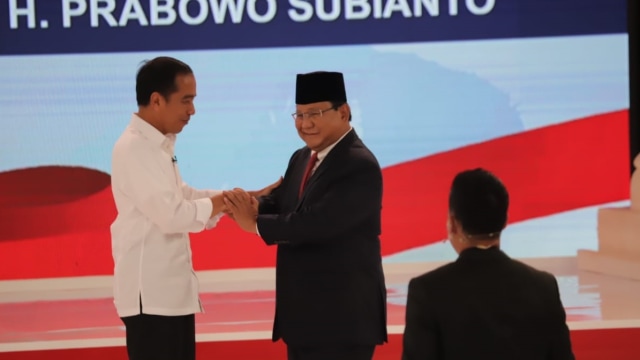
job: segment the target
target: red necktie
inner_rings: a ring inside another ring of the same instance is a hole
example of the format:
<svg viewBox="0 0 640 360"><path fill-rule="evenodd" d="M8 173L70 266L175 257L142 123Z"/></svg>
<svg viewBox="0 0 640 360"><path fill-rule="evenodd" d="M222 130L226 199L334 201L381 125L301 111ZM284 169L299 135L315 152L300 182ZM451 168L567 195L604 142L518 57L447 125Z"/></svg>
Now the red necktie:
<svg viewBox="0 0 640 360"><path fill-rule="evenodd" d="M301 197L304 190L306 184L311 175L313 169L317 161L317 152L313 152L309 160L303 176L303 179L300 186L299 193L299 197Z"/></svg>

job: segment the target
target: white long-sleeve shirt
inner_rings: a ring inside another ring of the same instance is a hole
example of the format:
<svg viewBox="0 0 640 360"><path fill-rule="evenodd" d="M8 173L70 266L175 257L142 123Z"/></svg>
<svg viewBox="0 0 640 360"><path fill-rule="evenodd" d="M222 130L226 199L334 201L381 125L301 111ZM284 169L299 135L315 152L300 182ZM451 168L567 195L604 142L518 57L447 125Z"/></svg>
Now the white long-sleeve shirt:
<svg viewBox="0 0 640 360"><path fill-rule="evenodd" d="M186 315L203 311L198 296L198 280L193 269L189 232L197 232L214 227L220 216L210 217L213 205L210 197L221 192L214 190L197 190L186 185L181 179L174 156L175 134L164 135L134 113L128 126L114 146L112 157L112 189L118 215L111 227L112 243L112 253L115 264L114 275L114 303L120 317L140 314L140 300L145 314L166 315Z"/></svg>

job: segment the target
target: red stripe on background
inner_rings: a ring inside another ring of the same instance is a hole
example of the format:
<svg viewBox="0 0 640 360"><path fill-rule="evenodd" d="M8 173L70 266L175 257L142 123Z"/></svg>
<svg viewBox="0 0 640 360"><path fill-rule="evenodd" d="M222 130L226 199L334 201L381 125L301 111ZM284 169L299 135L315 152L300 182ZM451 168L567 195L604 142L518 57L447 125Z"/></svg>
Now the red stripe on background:
<svg viewBox="0 0 640 360"><path fill-rule="evenodd" d="M503 181L510 195L509 223L525 220L588 206L628 199L630 188L628 133L628 111L619 111L559 124L472 145L387 168L384 173L385 191L383 206L383 254L390 254L446 238L446 223L449 189L454 176L461 170L482 167L491 171Z"/></svg>
<svg viewBox="0 0 640 360"><path fill-rule="evenodd" d="M511 195L510 223L587 206L629 199L628 111L624 110L581 119L492 140L389 167L384 169L383 229L382 240L384 256L444 239L449 186L455 174L464 169L484 167L502 178ZM110 246L109 227L116 214L107 175L93 170L63 167L47 167L0 173L0 280L112 274L113 265ZM215 230L192 235L194 265L197 270L273 266L275 261L274 247L267 248L254 235L243 233L228 219L223 219Z"/></svg>

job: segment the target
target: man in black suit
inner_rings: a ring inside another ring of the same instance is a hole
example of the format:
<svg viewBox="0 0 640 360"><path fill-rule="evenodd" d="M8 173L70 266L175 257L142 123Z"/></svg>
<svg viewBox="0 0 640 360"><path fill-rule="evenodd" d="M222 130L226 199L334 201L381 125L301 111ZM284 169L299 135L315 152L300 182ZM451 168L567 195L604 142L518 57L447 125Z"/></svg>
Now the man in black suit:
<svg viewBox="0 0 640 360"><path fill-rule="evenodd" d="M276 271L276 310L273 331L273 342L282 338L287 345L289 360L372 360L375 346L387 341L386 322L386 291L382 267L379 235L381 231L382 173L377 160L350 126L351 117L342 74L334 72L315 72L296 76L296 111L293 115L298 134L307 145L296 151L291 158L282 183L272 194L257 201L240 189L225 192L226 204L237 223L246 231L257 233L267 245L278 245Z"/></svg>
<svg viewBox="0 0 640 360"><path fill-rule="evenodd" d="M499 249L501 231L506 227L509 198L506 189L498 178L481 168L458 173L453 182L449 199L449 215L447 225L451 244L459 255L456 261L410 280L409 286L402 360L461 360L472 359L511 360L574 359L564 310L554 276L511 259Z"/></svg>

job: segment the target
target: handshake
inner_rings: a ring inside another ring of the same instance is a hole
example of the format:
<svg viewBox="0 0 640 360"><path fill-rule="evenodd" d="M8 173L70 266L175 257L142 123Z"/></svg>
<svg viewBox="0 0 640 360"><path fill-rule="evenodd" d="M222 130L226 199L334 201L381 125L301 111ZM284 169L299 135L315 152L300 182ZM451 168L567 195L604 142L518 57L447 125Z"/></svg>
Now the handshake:
<svg viewBox="0 0 640 360"><path fill-rule="evenodd" d="M252 233L257 233L257 228L258 202L257 198L268 195L281 184L283 179L281 176L277 181L260 190L254 191L246 191L240 188L236 188L211 197L212 205L213 203L212 217L221 213L225 213L235 221L242 230Z"/></svg>

